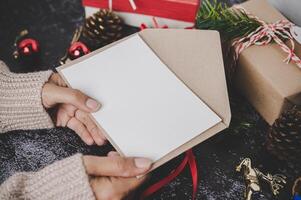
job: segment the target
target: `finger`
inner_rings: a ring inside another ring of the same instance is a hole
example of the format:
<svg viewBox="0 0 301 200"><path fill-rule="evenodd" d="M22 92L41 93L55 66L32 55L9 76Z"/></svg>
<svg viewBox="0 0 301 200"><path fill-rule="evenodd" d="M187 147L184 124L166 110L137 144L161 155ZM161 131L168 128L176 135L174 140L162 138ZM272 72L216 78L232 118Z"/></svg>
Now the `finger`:
<svg viewBox="0 0 301 200"><path fill-rule="evenodd" d="M70 104L61 104L58 109L57 114L57 121L56 125L59 126L66 127L69 120L73 117L74 117L75 113L75 112L77 109L76 107Z"/></svg>
<svg viewBox="0 0 301 200"><path fill-rule="evenodd" d="M68 121L67 126L68 127L76 132L84 142L88 145L92 145L94 141L93 140L93 139L86 128L80 121L73 117L74 118L72 118Z"/></svg>
<svg viewBox="0 0 301 200"><path fill-rule="evenodd" d="M125 197L129 197L129 195L145 182L146 178L147 177L135 178L137 177L129 178L123 178L117 177L119 178L114 177L110 177L111 184L113 185L114 189L114 193L118 195L115 196L119 196L123 199L125 199Z"/></svg>
<svg viewBox="0 0 301 200"><path fill-rule="evenodd" d="M121 181L125 184L122 184L126 186L127 187L122 187L121 189L123 193L127 194L132 191L139 187L142 184L147 180L147 176L143 176L138 178L137 177L129 178L122 178Z"/></svg>
<svg viewBox="0 0 301 200"><path fill-rule="evenodd" d="M131 192L138 188L145 180L145 178L138 179L136 178L126 178L106 177L103 177L99 178L95 178L91 179L90 183L93 190L97 199L124 199L128 197Z"/></svg>
<svg viewBox="0 0 301 200"><path fill-rule="evenodd" d="M87 112L93 112L97 111L100 107L100 105L96 100L92 99L84 94L78 90L62 87L52 84L45 84L44 87L42 94L42 98L46 100L44 101L47 105L47 107L51 107L56 104L58 103L62 103L71 104L78 108Z"/></svg>
<svg viewBox="0 0 301 200"><path fill-rule="evenodd" d="M68 122L71 118L67 113L65 110L63 110L59 109L57 112L57 117L56 126L66 127Z"/></svg>
<svg viewBox="0 0 301 200"><path fill-rule="evenodd" d="M152 163L149 159L143 158L130 158L116 157L118 156L112 157L106 157L88 156L84 156L84 161L88 174L98 176L103 176L124 177L133 177L144 174L145 173L151 168Z"/></svg>
<svg viewBox="0 0 301 200"><path fill-rule="evenodd" d="M67 85L60 75L57 73L53 73L50 78L49 80L50 82L55 84L59 86L66 87L67 87Z"/></svg>
<svg viewBox="0 0 301 200"><path fill-rule="evenodd" d="M111 157L120 156L120 154L118 152L114 151L110 151L107 156Z"/></svg>
<svg viewBox="0 0 301 200"><path fill-rule="evenodd" d="M96 144L101 146L102 145L106 144L107 140L106 139L102 134L100 130L99 131L98 127L94 127L96 128L92 128L92 130L89 130L91 134L92 138L93 136L94 141L96 141Z"/></svg>
<svg viewBox="0 0 301 200"><path fill-rule="evenodd" d="M94 122L89 116L88 113L85 112L81 110L77 110L75 113L75 118L82 122L86 127L87 129L90 133L97 145L101 145L105 144L105 140L103 135L102 137L102 134L100 130Z"/></svg>

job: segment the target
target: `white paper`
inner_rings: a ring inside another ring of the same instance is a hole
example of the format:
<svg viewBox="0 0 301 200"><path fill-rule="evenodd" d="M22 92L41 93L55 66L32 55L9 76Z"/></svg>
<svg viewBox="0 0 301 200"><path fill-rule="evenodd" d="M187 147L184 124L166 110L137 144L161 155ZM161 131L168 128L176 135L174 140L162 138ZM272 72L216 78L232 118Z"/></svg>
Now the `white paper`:
<svg viewBox="0 0 301 200"><path fill-rule="evenodd" d="M178 147L182 145L216 124L222 120L172 73L168 68L154 53L138 35L130 38L102 52L61 71L66 79L72 87L80 90L102 103L101 110L93 114L96 120L119 148L125 156L131 156L146 157L156 161Z"/></svg>

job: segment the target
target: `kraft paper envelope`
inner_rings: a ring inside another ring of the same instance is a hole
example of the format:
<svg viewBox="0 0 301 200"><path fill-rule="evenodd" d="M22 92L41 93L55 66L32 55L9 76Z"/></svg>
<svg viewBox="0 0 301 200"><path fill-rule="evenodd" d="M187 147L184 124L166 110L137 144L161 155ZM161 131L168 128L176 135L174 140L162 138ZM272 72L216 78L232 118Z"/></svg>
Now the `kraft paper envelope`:
<svg viewBox="0 0 301 200"><path fill-rule="evenodd" d="M154 169L180 154L207 139L229 126L231 116L224 70L219 33L215 31L185 30L161 29L147 29L138 33L137 33L161 60L188 88L204 102L223 120L214 126L176 149L154 163L153 168ZM133 35L118 41L69 63L57 68L58 71L62 76L65 79L61 70L71 66L105 50L135 35ZM116 144L107 137L115 148L122 154L122 153ZM99 124L100 129L104 130Z"/></svg>

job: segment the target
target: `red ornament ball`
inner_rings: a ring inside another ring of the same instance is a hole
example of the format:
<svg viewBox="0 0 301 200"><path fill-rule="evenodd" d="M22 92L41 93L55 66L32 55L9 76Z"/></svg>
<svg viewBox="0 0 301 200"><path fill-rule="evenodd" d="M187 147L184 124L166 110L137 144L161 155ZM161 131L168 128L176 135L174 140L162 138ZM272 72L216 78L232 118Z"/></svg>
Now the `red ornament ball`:
<svg viewBox="0 0 301 200"><path fill-rule="evenodd" d="M68 57L72 60L73 60L89 53L90 53L90 50L89 49L84 43L80 42L77 42L73 43L69 49L68 54L69 56Z"/></svg>
<svg viewBox="0 0 301 200"><path fill-rule="evenodd" d="M17 44L17 50L14 54L14 57L17 58L21 56L24 57L31 56L35 54L38 54L40 50L39 47L39 42L38 44L37 40L31 38L27 38L22 40Z"/></svg>

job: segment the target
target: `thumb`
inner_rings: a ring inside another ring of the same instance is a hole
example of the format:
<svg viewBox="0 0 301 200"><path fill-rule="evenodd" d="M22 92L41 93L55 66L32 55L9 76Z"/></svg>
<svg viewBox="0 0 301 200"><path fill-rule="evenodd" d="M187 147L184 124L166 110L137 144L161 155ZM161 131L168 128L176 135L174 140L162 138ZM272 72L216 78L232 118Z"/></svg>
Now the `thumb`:
<svg viewBox="0 0 301 200"><path fill-rule="evenodd" d="M90 175L101 176L124 177L134 177L136 176L145 174L151 167L152 163L149 159L143 158L126 158L117 156L111 157L106 157L88 156L84 156L83 158L85 166L86 166L87 173Z"/></svg>
<svg viewBox="0 0 301 200"><path fill-rule="evenodd" d="M89 112L93 112L97 111L100 107L100 103L99 103L95 100L87 96L80 91L71 88L61 87L50 83L46 83L43 88L42 93L42 97L43 105L47 108L53 107L55 105L59 103L63 103L70 104L74 105L77 108L84 111Z"/></svg>
<svg viewBox="0 0 301 200"><path fill-rule="evenodd" d="M53 73L50 78L49 81L50 82L55 84L56 85L64 87L67 87L67 85L60 75L57 73Z"/></svg>

